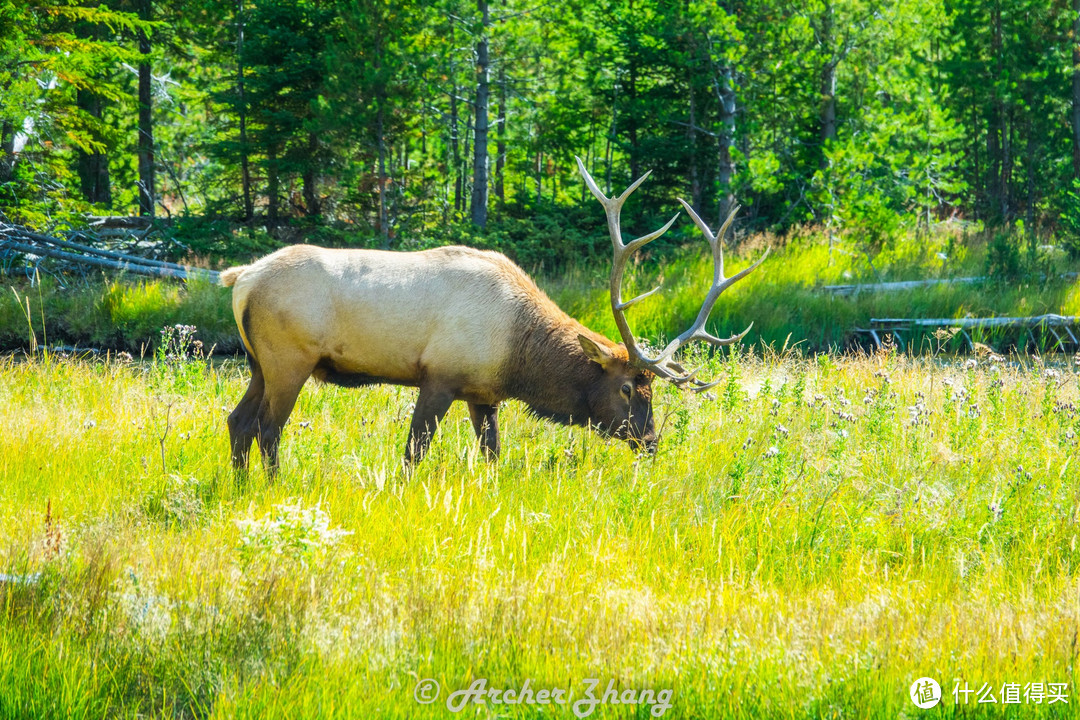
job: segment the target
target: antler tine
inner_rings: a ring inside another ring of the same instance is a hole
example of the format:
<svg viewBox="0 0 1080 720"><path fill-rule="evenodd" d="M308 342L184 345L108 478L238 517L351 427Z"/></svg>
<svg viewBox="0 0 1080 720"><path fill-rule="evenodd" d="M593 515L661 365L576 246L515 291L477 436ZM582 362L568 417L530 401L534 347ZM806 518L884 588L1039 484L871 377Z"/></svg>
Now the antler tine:
<svg viewBox="0 0 1080 720"><path fill-rule="evenodd" d="M694 385L688 388L691 392L701 392L716 386L725 380L723 377L709 382L695 381Z"/></svg>
<svg viewBox="0 0 1080 720"><path fill-rule="evenodd" d="M647 358L638 346L623 312L632 305L652 295L660 290L660 286L626 301L621 300L621 282L626 263L632 254L648 243L663 235L678 218L678 213L667 223L657 230L625 243L622 239L620 216L621 208L627 199L652 172L648 171L634 182L619 196L607 197L599 188L595 181L589 173L580 157L575 156L579 171L590 190L605 208L606 217L613 249L613 265L610 283L611 304L615 321L631 361L641 366L648 366Z"/></svg>
<svg viewBox="0 0 1080 720"><path fill-rule="evenodd" d="M682 205L698 228L706 238L711 246L715 246L716 242L717 236L713 234L705 222L700 217L692 207L681 198L677 198L678 202ZM736 206L725 223L721 230L720 236L722 237L740 206Z"/></svg>
<svg viewBox="0 0 1080 720"><path fill-rule="evenodd" d="M673 360L669 360L661 366L669 371L673 371L678 374L673 377L671 375L658 373L657 374L673 382L677 387L694 392L702 392L715 386L724 381L724 377L708 382L697 379L696 376L705 366L700 366L687 373L684 368L678 363Z"/></svg>
<svg viewBox="0 0 1080 720"><path fill-rule="evenodd" d="M755 263L729 278L724 276L722 239L730 226L739 208L737 207L729 214L719 233L714 234L686 201L679 198L680 202L705 236L713 250L714 264L714 278L713 283L691 328L673 340L661 353L656 360L661 361L669 358L684 344L693 340L701 340L720 347L740 341L752 329L752 324L740 334L723 339L714 336L703 329L717 300L722 292L757 268L769 254L768 248Z"/></svg>
<svg viewBox="0 0 1080 720"><path fill-rule="evenodd" d="M586 170L580 157L575 156L579 171L583 177L587 186L596 198L606 207L609 199L599 188L590 174Z"/></svg>
<svg viewBox="0 0 1080 720"><path fill-rule="evenodd" d="M745 330L738 334L722 339L714 336L703 330L695 333L692 339L700 339L716 346L722 347L742 340L749 332L753 326L752 322Z"/></svg>
<svg viewBox="0 0 1080 720"><path fill-rule="evenodd" d="M681 198L677 199L691 217L695 224L706 238L713 252L714 260L714 283L724 279L723 239L726 235L728 230L741 206L734 206L718 233L713 234L708 226L693 209L690 205Z"/></svg>
<svg viewBox="0 0 1080 720"><path fill-rule="evenodd" d="M604 206L613 248L613 265L610 283L611 302L614 318L632 363L672 382L695 391L701 391L715 386L720 381L704 382L695 378L701 368L688 372L672 358L679 349L691 341L700 340L718 347L726 346L740 341L752 329L753 323L741 333L727 338L719 338L706 331L704 327L715 304L722 292L757 268L769 254L768 248L755 263L729 278L724 273L723 240L739 209L738 205L730 212L718 233L714 233L689 204L680 198L679 201L709 243L714 258L714 275L712 284L692 326L673 340L654 358L641 351L622 312L632 305L656 293L659 287L626 301L621 301L621 282L626 263L633 252L665 233L677 219L678 214L660 229L625 244L621 238L620 210L627 199L652 172L647 172L633 183L620 196L606 197L586 169L581 159L576 157L578 168L591 192Z"/></svg>

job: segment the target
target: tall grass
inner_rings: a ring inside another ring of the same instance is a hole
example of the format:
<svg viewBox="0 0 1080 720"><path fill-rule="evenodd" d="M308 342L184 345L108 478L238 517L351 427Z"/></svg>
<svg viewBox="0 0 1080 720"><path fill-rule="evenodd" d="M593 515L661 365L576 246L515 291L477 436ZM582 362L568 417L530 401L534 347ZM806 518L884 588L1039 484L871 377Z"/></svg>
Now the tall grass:
<svg viewBox="0 0 1080 720"><path fill-rule="evenodd" d="M105 349L128 352L136 356L152 354L156 346L158 332L164 326L181 323L198 325L207 348L215 345L222 353L233 353L241 350L232 314L229 291L200 278L183 284L172 281L99 278L63 288L46 275L36 287L20 281L0 294L0 349L8 350L28 347L32 336L40 342L47 337L52 344L77 346L86 349Z"/></svg>
<svg viewBox="0 0 1080 720"><path fill-rule="evenodd" d="M670 718L914 717L907 687L919 676L935 677L943 686L945 716L999 716L1001 705L953 706L954 680L970 684L1041 681L1069 683L1069 704L1017 706L1023 717L1070 717L1077 702L1078 563L1076 457L1080 429L1078 365L915 359L891 353L811 360L770 354L713 358L711 371L725 380L711 396L687 396L661 386L656 404L664 434L656 458L635 457L625 445L531 418L514 402L502 409L504 455L496 464L482 462L464 408L452 407L427 458L409 478L398 469L414 391L388 387L351 391L316 385L306 387L284 438L282 474L271 483L257 470L239 481L230 472L224 419L245 386L245 368L179 360L127 363L0 359L0 573L0 716L16 718L182 717L208 718L450 717L444 704L419 705L412 696L418 679L435 678L446 693L483 677L496 687L582 687L585 678L613 679L623 687L675 690ZM491 705L466 712L509 717L571 716L568 709ZM647 707L600 706L593 717L649 717Z"/></svg>
<svg viewBox="0 0 1080 720"><path fill-rule="evenodd" d="M1057 274L1080 266L1053 252L1036 264L1046 277L1034 272L1026 280L944 285L901 292L865 293L845 298L819 290L825 284L983 275L987 264L987 244L982 236L961 237L947 233L909 238L870 255L852 250L850 244L827 245L821 235L810 233L782 239L762 236L747 239L737 253L729 253L729 274L747 265L768 244L775 251L760 269L722 295L709 326L716 333L731 334L755 323L747 342L758 347L795 345L808 352L850 347L855 327L865 327L872 317L950 317L1007 315L1080 314L1080 282L1057 279ZM160 327L179 323L197 325L204 344L228 355L240 351L228 290L197 281L184 285L169 282L97 280L63 290L46 277L42 287L15 286L16 293L0 293L0 349L26 348L29 341L26 300L30 300L31 330L55 343L126 351L136 355L153 349ZM626 281L630 292L662 284L664 290L633 308L629 318L638 335L656 342L678 334L694 320L712 277L712 262L703 239L691 236L684 248L655 253L629 269ZM607 297L609 262L597 262L554 277L537 274L538 283L571 315L597 331L617 339Z"/></svg>
<svg viewBox="0 0 1080 720"><path fill-rule="evenodd" d="M866 255L829 248L816 237L794 238L771 254L762 266L723 294L710 318L709 328L725 337L755 324L746 342L779 349L794 344L809 352L851 347L855 328L867 326L871 318L946 318L1039 315L1043 314L1080 315L1080 280L1058 277L1058 273L1076 270L1076 265L1060 258L1047 276L1009 282L991 279L984 282L943 284L901 291L862 292L850 297L822 291L822 285L983 276L986 247L974 237L966 244L950 243L948 236L901 244L878 254L871 263ZM642 264L628 274L626 296L662 284L662 291L634 306L629 318L636 333L652 339L671 338L685 329L696 315L712 280L712 259L704 241L688 245L670 259L660 257L657 264ZM610 313L607 284L608 266L577 270L543 284L562 307L586 325L613 338L619 337ZM729 276L749 265L771 239L754 237L733 258L729 252L726 271Z"/></svg>

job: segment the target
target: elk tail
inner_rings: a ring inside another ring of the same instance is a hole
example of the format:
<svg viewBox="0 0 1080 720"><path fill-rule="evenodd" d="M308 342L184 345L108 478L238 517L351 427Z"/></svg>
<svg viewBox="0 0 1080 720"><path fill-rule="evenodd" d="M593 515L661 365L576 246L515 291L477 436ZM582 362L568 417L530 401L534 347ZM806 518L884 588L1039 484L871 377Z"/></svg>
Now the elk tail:
<svg viewBox="0 0 1080 720"><path fill-rule="evenodd" d="M241 265L228 268L220 273L219 278L220 285L224 287L232 287L243 273L251 266L247 265Z"/></svg>

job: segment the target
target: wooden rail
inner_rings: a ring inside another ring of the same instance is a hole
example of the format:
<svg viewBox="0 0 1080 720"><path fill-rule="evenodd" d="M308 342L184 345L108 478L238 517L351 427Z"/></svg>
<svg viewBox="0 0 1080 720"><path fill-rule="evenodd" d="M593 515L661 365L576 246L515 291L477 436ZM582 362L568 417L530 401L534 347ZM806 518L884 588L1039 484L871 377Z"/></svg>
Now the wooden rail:
<svg viewBox="0 0 1080 720"><path fill-rule="evenodd" d="M855 328L855 333L869 338L877 349L882 348L884 335L892 336L901 350L905 350L910 343L910 336L920 330L939 329L953 329L965 339L971 351L975 351L975 341L970 331L980 329L995 330L1004 334L1010 332L1026 337L1034 347L1039 347L1039 340L1034 333L1047 333L1054 338L1053 349L1064 352L1074 352L1080 350L1080 316L1064 316L1053 314L1035 316L972 318L871 318L868 328ZM908 334L908 342L903 338Z"/></svg>

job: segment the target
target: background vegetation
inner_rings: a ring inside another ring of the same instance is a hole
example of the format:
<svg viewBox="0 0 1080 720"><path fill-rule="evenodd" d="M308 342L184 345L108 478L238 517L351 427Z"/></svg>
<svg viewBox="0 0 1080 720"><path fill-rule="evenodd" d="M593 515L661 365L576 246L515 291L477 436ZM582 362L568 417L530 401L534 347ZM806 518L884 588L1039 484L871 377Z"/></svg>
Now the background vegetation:
<svg viewBox="0 0 1080 720"><path fill-rule="evenodd" d="M1079 268L1060 251L1034 249L1015 255L1017 274L1007 279L991 275L989 279L885 292L863 291L850 297L822 291L821 284L982 276L997 256L981 239L939 233L916 242L908 238L876 254L872 265L862 253L830 252L820 233L792 233L782 242L773 236L756 236L743 242L742 252L728 258L729 271L737 271L755 258L765 243L775 243L773 252L761 268L723 295L711 317L709 328L724 337L755 323L745 342L759 353L767 346L810 352L850 349L867 338L855 339L854 327L866 327L873 317L925 317L946 318L1056 314L1080 316L1080 283L1059 274ZM242 352L232 312L230 291L198 280L182 284L165 281L135 281L97 276L73 282L63 289L55 278L46 275L37 287L20 280L0 295L0 350L26 348L32 344L126 351L137 357L153 354L159 343L159 329L177 324L194 325L205 348L219 355ZM696 242L630 268L625 279L627 294L661 285L663 291L633 307L629 318L636 335L656 344L675 336L693 322L713 275L707 244L698 237ZM610 310L608 283L610 260L596 260L536 276L541 287L573 317L608 337L619 338ZM964 342L947 343L928 336L915 339L914 352L969 349ZM1009 338L999 335L980 339L1007 351Z"/></svg>
<svg viewBox="0 0 1080 720"><path fill-rule="evenodd" d="M408 248L460 240L506 250L527 267L559 265L600 250L599 216L573 168L579 154L602 184L620 188L649 168L655 171L627 222L642 229L670 210L680 194L715 224L736 200L744 206L740 227L784 232L808 222L823 227L831 244L846 236L873 253L905 231L922 232L943 221L1024 228L1009 243L1037 234L1076 253L1080 210L1074 183L1080 172L1080 84L1075 13L1067 3L822 0L809 2L618 0L555 3L374 0L238 0L231 2L11 0L0 11L0 211L16 221L38 226L81 222L85 212L166 216L186 229L193 253L243 255L268 232L281 239Z"/></svg>

